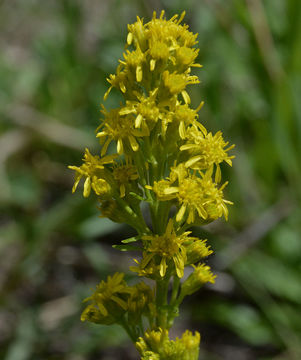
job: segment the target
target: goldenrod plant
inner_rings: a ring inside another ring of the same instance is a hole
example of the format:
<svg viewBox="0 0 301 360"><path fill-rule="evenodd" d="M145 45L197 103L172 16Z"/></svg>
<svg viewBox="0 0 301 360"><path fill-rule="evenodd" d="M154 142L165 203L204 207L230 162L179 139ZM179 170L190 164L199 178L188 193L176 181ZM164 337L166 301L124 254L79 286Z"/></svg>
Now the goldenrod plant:
<svg viewBox="0 0 301 360"><path fill-rule="evenodd" d="M96 135L102 146L98 155L93 155L86 149L81 167L69 166L75 173L74 192L81 178L85 178L83 194L87 198L92 190L99 199L101 216L106 217L117 223L126 223L136 230L137 236L122 241L116 248L125 251L135 250L142 254L138 259L134 259L130 270L138 275L140 279L147 278L146 283L142 280L133 285L126 284L123 273L117 273L100 282L93 294L84 301L88 303L82 314L81 320L107 325L120 324L126 331L144 360L197 360L199 355L200 333L187 331L179 338L170 340L169 331L179 313L179 307L185 297L194 293L207 283L214 283L215 277L210 268L204 261L212 252L206 241L191 235L190 227L207 224L221 217L228 218L227 205L233 203L225 199L223 192L227 182L222 183L221 163L225 162L231 166L233 156L227 153L234 147L225 142L220 131L213 135L198 120L198 112L203 107L203 102L195 109L191 108L187 87L199 83L198 77L191 74L192 68L202 66L195 62L198 55L196 35L188 30L188 26L182 23L185 13L167 20L162 10L158 19L155 12L152 19L146 24L138 17L136 23L128 25L127 46L114 75L110 75L108 79L110 86L104 96L105 100L114 88L124 96L119 108L107 109L102 105L102 119ZM185 267L191 267L191 274L185 278Z"/></svg>

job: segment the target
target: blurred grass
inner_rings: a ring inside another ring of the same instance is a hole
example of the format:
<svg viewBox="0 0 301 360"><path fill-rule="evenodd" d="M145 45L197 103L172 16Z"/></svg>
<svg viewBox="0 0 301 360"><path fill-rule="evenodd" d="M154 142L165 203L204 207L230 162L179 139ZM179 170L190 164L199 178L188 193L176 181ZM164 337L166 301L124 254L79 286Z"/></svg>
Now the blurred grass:
<svg viewBox="0 0 301 360"><path fill-rule="evenodd" d="M42 2L35 0L3 0L0 5L0 319L0 357L5 360L48 359L82 360L87 359L137 359L121 329L80 324L81 301L98 281L113 271L127 271L131 259L110 247L126 235L132 236L132 230L98 218L95 199L82 199L80 192L71 196L72 174L67 169L67 164L79 164L85 146L95 149L98 145L93 132L99 121L99 106L106 88L106 76L115 69L123 49L126 33L126 24L135 21L136 14L149 19L153 10L165 9L168 16L187 10L186 21L194 32L199 32L200 61L205 67L198 73L203 83L191 94L195 107L202 99L206 102L199 119L212 131L222 130L226 139L236 144L234 169L223 169L229 183L226 197L234 201L228 224L221 221L194 232L208 239L217 253L210 261L219 274L216 285L204 290L187 302L176 325L175 335L187 327L200 330L203 336L201 359L288 359L299 360L301 356L301 221L300 198L301 168L301 108L300 103L301 81L301 3L297 0L280 1L245 0L128 1L69 0ZM106 106L114 106L120 99L115 92Z"/></svg>

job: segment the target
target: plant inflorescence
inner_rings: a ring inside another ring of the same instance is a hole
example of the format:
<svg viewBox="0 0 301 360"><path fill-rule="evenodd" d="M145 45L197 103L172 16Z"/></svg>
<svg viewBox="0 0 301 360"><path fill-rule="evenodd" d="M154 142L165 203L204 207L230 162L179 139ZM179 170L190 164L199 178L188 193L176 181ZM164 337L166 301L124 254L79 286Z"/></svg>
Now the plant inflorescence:
<svg viewBox="0 0 301 360"><path fill-rule="evenodd" d="M187 25L181 24L185 13L167 20L162 12L158 19L155 13L151 21L144 23L139 17L134 24L128 25L127 46L114 75L110 75L108 79L110 86L104 97L106 99L114 88L122 94L123 100L118 108L110 109L102 108L102 119L96 135L102 145L99 155L93 155L86 149L81 167L69 166L75 173L74 192L80 180L84 178L83 196L88 197L92 190L99 198L101 215L115 222L130 224L137 232L136 236L125 240L115 247L126 251L135 250L141 253L140 259L134 259L130 270L142 278L147 278L153 281L141 281L133 285L126 284L123 273L117 273L100 282L93 294L85 300L88 304L82 314L81 319L99 324L121 324L127 332L144 360L198 360L200 333L187 331L180 338L170 339L169 332L183 299L197 291L206 283L215 281L215 277L204 261L212 252L206 241L191 235L190 227L207 224L223 216L227 219L228 215L227 205L232 203L224 198L223 191L228 182L222 183L221 163L225 162L231 166L233 157L227 153L234 147L225 142L220 131L213 135L198 121L198 112L203 107L203 102L195 109L190 108L190 97L187 91L188 86L199 83L198 77L191 74L191 68L202 66L195 62L198 55L196 35L189 31ZM189 266L194 271L183 281L184 269ZM146 220L149 212L151 221Z"/></svg>

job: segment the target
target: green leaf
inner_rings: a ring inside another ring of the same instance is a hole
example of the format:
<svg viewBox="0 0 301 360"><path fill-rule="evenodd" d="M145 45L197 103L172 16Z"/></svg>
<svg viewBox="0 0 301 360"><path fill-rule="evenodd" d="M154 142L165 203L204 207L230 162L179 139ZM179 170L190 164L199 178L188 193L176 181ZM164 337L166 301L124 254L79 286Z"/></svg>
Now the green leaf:
<svg viewBox="0 0 301 360"><path fill-rule="evenodd" d="M129 245L113 245L112 247L121 251L141 251L141 248L137 246Z"/></svg>
<svg viewBox="0 0 301 360"><path fill-rule="evenodd" d="M125 244L135 242L141 239L139 238L141 237L136 236L134 237L128 238L121 241L121 242Z"/></svg>
<svg viewBox="0 0 301 360"><path fill-rule="evenodd" d="M141 201L146 201L146 199L145 199L139 195L133 192L128 193L135 198Z"/></svg>

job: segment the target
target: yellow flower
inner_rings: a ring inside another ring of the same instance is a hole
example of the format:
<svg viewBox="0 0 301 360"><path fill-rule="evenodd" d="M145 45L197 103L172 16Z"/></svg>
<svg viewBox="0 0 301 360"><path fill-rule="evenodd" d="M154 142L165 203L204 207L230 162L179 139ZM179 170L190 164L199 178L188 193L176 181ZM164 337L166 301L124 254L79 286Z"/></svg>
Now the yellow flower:
<svg viewBox="0 0 301 360"><path fill-rule="evenodd" d="M76 171L75 180L72 190L72 192L75 192L80 181L82 177L86 177L84 185L84 189L83 193L84 197L90 196L91 186L97 195L102 195L108 193L110 190L110 186L105 180L101 178L102 172L100 172L104 169L104 165L112 163L116 157L116 155L110 155L102 157L92 155L86 147L83 160L84 162L80 167L74 166L67 166L71 169Z"/></svg>
<svg viewBox="0 0 301 360"><path fill-rule="evenodd" d="M199 353L200 337L201 339L199 332L196 331L194 335L193 335L191 331L187 330L186 330L181 339L177 340L181 342L184 346L185 350L185 356L183 360L186 359L193 359L197 360L199 357Z"/></svg>
<svg viewBox="0 0 301 360"><path fill-rule="evenodd" d="M137 180L139 176L137 170L137 169L132 163L129 157L125 156L126 162L121 164L115 163L113 165L113 176L119 186L120 193L120 197L124 197L125 195L126 189L132 180Z"/></svg>
<svg viewBox="0 0 301 360"><path fill-rule="evenodd" d="M169 194L168 191L171 185L171 182L168 180L161 180L157 182L156 180L153 185L154 186L146 185L145 187L150 190L153 190L160 201L166 201L171 200L175 198L174 194Z"/></svg>
<svg viewBox="0 0 301 360"><path fill-rule="evenodd" d="M201 240L195 237L188 237L186 242L185 242L187 258L186 264L193 264L200 261L202 259L212 254L213 252L210 248L210 246L207 246L206 241L208 240Z"/></svg>
<svg viewBox="0 0 301 360"><path fill-rule="evenodd" d="M187 151L190 157L189 160L186 161L185 166L190 168L199 170L208 169L215 164L217 168L215 175L215 182L220 182L221 178L221 172L219 164L224 161L232 167L232 160L235 156L229 156L228 151L234 148L234 145L227 147L229 143L224 141L221 130L214 135L211 133L207 133L206 129L203 127L199 129L195 126L194 126L186 129L186 143L180 147L180 151Z"/></svg>
<svg viewBox="0 0 301 360"><path fill-rule="evenodd" d="M143 338L139 338L138 342L136 344L137 349L138 347L138 351L142 352L142 353L147 349L151 350L157 353L161 352L163 349L163 344L167 341L169 341L168 335L168 331L167 329L163 329L159 327L157 330L150 330L146 331L144 335L144 340Z"/></svg>
<svg viewBox="0 0 301 360"><path fill-rule="evenodd" d="M168 70L164 71L162 75L163 83L165 87L169 92L171 96L180 94L181 93L184 100L186 104L190 104L190 98L188 94L185 89L188 84L195 84L199 83L198 77L196 76L190 76L185 73L183 74L179 74L175 72L170 74Z"/></svg>
<svg viewBox="0 0 301 360"><path fill-rule="evenodd" d="M143 19L140 19L137 15L137 20L136 22L132 24L128 24L127 44L130 45L134 42L134 44L137 48L139 46L144 52L146 48L146 44L145 31L143 23Z"/></svg>
<svg viewBox="0 0 301 360"><path fill-rule="evenodd" d="M186 135L186 129L188 126L196 123L198 116L198 112L202 107L204 103L205 102L201 102L197 109L194 110L189 107L188 104L182 104L178 103L174 110L172 114L172 121L174 121L179 124L179 136L180 134L181 139L184 139Z"/></svg>
<svg viewBox="0 0 301 360"><path fill-rule="evenodd" d="M155 67L158 62L162 62L164 65L167 62L170 55L169 48L162 40L153 40L150 44L150 54L151 58L150 63L150 71L154 71Z"/></svg>
<svg viewBox="0 0 301 360"><path fill-rule="evenodd" d="M115 75L110 75L108 81L111 85L105 96L105 100L113 87L121 91L125 98L132 99L136 92L142 92L137 83L139 83L149 92L152 78L157 83L161 93L168 89L172 95L177 95L180 91L186 103L190 103L190 99L185 89L186 85L192 83L198 83L197 76L190 76L190 68L194 66L202 66L194 62L198 54L198 49L191 48L196 44L196 34L189 32L187 25L180 25L185 13L179 17L175 16L166 21L163 10L158 19L155 12L152 20L143 25L143 20L138 17L137 22L128 26L127 45L133 45L134 51L126 50ZM161 75L165 70L162 84L161 79ZM165 82L165 90L163 88Z"/></svg>
<svg viewBox="0 0 301 360"><path fill-rule="evenodd" d="M194 62L199 53L199 49L192 48L185 46L183 46L176 49L176 62L180 64L185 68L191 66L195 66L200 67L202 66L198 64L194 64Z"/></svg>
<svg viewBox="0 0 301 360"><path fill-rule="evenodd" d="M120 115L124 115L133 114L135 117L135 128L142 128L145 134L149 134L155 125L158 120L162 117L160 113L160 109L158 107L156 103L156 97L158 89L153 90L155 91L150 92L149 97L146 97L137 93L137 101L131 100L126 101L126 104L119 112Z"/></svg>
<svg viewBox="0 0 301 360"><path fill-rule="evenodd" d="M222 216L224 216L227 221L228 219L228 209L226 204L233 205L233 202L225 199L224 200L223 189L227 186L228 182L226 182L219 188L212 182L212 178L211 176L212 172L212 168L205 173L200 172L202 177L202 181L204 192L204 196L205 200L204 205L209 219L213 219L214 220Z"/></svg>
<svg viewBox="0 0 301 360"><path fill-rule="evenodd" d="M183 283L181 289L181 296L183 299L186 295L190 295L199 290L201 286L208 282L212 283L216 282L215 281L216 276L212 274L211 269L210 267L204 264L200 264L196 266L194 265L191 266L195 269Z"/></svg>
<svg viewBox="0 0 301 360"><path fill-rule="evenodd" d="M114 74L110 74L109 78L107 78L107 80L111 85L107 91L104 96L104 100L106 100L113 87L117 88L123 93L127 92L126 91L126 89L125 85L127 81L127 76L126 71L123 70L123 67L120 63L118 67L117 66L117 71L116 75Z"/></svg>
<svg viewBox="0 0 301 360"><path fill-rule="evenodd" d="M171 261L175 269L176 273L179 278L183 277L184 273L184 268L186 260L186 250L182 243L186 240L185 234L184 236L177 236L175 232L173 227L173 223L172 219L170 219L164 234L160 236L158 235L148 235L142 236L142 239L150 242L146 247L146 251L143 258L141 262L141 267L143 268L147 267L148 263L156 256L160 257L159 258L159 272L161 277L164 277L168 266L171 266Z"/></svg>
<svg viewBox="0 0 301 360"><path fill-rule="evenodd" d="M136 343L136 347L139 352L143 357L140 359L147 360L172 359L173 360L197 360L199 356L199 352L200 334L196 331L194 336L188 329L182 336L182 338L176 338L176 340L170 340L169 338L168 331L159 327L157 330L148 331L144 334L144 338L140 337Z"/></svg>
<svg viewBox="0 0 301 360"><path fill-rule="evenodd" d="M88 305L81 315L81 321L89 321L104 324L111 324L115 322L127 311L128 307L127 301L131 293L131 288L127 286L126 282L123 279L125 274L121 273L116 273L112 276L108 276L107 281L102 281L96 288L95 292L83 301L91 301L92 303Z"/></svg>
<svg viewBox="0 0 301 360"><path fill-rule="evenodd" d="M194 223L197 219L199 217L205 220L214 220L224 215L227 221L228 211L226 204L233 204L232 202L224 199L223 196L223 190L227 183L223 184L219 189L212 180L212 167L204 173L199 171L200 178L196 174L191 174L184 170L183 163L171 169L170 181L161 180L152 187L151 188L157 195L160 200L166 200L177 199L179 207L176 217L176 221L179 222L185 218L188 224ZM178 180L178 186L174 186L172 183ZM156 190L160 188L160 192Z"/></svg>
<svg viewBox="0 0 301 360"><path fill-rule="evenodd" d="M131 324L137 324L139 321L142 315L148 316L154 316L154 291L147 285L143 282L141 282L131 287L132 292L130 297L128 300L128 319Z"/></svg>
<svg viewBox="0 0 301 360"><path fill-rule="evenodd" d="M107 152L107 148L113 139L117 142L117 150L118 154L123 154L125 148L130 149L137 151L139 147L136 137L146 136L147 134L134 128L134 121L132 116L120 116L119 112L121 112L119 108L108 111L103 107L102 113L103 113L105 117L102 123L98 129L101 129L101 131L97 133L97 137L104 143L101 151L101 155L103 155Z"/></svg>
<svg viewBox="0 0 301 360"><path fill-rule="evenodd" d="M142 360L198 360L200 335L186 331L181 338L170 340L168 330L178 312L178 306L186 295L192 294L207 282L215 283L215 276L208 265L197 264L213 252L205 241L192 236L190 231L184 232L185 227L207 223L223 216L227 219L228 213L227 205L233 202L224 199L223 191L228 182L221 185L220 163L225 162L231 165L233 156L228 155L232 147L224 139L220 131L214 135L198 122L198 111L203 107L203 100L196 109L190 108L190 98L186 86L199 83L199 77L192 75L192 67L202 67L197 62L199 50L195 48L197 35L188 30L188 25L182 24L185 12L167 20L163 10L158 18L155 12L151 20L145 24L138 16L136 22L128 26L127 45L115 73L106 78L109 84L104 100L114 87L123 95L119 107L109 110L102 106L102 121L96 132L102 146L100 156L94 156L86 149L83 165L69 167L76 172L73 192L77 188L79 181L84 177L84 196L89 196L91 189L99 196L101 214L116 222L125 222L137 230L138 235L122 241L124 245L115 246L122 250L141 250L142 257L130 270L157 282L157 287L153 288L142 282L129 287L124 280L124 274L116 273L100 283L92 295L84 301L89 302L82 314L81 320L104 324L120 323L134 342L141 335L136 344ZM152 228L147 226L142 211L143 202L147 203L153 220ZM180 280L184 275L184 267L191 264L194 270L186 280ZM106 155L111 145L116 146L117 155ZM168 290L172 276L174 287L169 297ZM143 331L147 323L143 320L148 320L149 330ZM140 247L129 244L139 241Z"/></svg>
<svg viewBox="0 0 301 360"><path fill-rule="evenodd" d="M187 210L188 213L187 222L189 224L195 221L196 214L203 219L207 219L208 215L204 207L204 191L202 181L200 178L195 175L190 175L178 183L180 185L177 187L171 187L169 191L175 194L179 202L180 207L175 219L179 222L182 220Z"/></svg>
<svg viewBox="0 0 301 360"><path fill-rule="evenodd" d="M178 15L174 15L169 21L164 18L165 13L166 12L162 11L159 18L156 18L156 12L154 12L152 20L144 26L147 30L147 37L154 39L163 39L168 43L175 48L180 46L184 46L191 47L197 43L196 39L197 35L187 30L189 25L180 25L185 15L184 11L178 19Z"/></svg>
<svg viewBox="0 0 301 360"><path fill-rule="evenodd" d="M127 50L124 54L123 53L125 61L120 61L121 64L125 65L125 69L131 71L131 70L135 73L135 77L137 82L141 82L142 81L143 73L142 67L145 60L145 55L141 50L138 46L135 50L131 52Z"/></svg>
<svg viewBox="0 0 301 360"><path fill-rule="evenodd" d="M159 267L155 262L153 257L146 265L143 263L143 259L147 257L147 255L148 255L146 251L143 251L142 256L142 260L140 263L137 259L133 259L134 261L137 265L135 266L131 266L129 267L130 271L135 272L140 276L146 277L155 280L159 280L161 277L159 271Z"/></svg>

